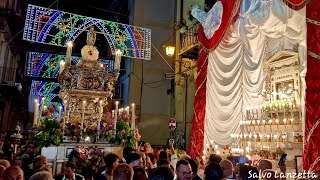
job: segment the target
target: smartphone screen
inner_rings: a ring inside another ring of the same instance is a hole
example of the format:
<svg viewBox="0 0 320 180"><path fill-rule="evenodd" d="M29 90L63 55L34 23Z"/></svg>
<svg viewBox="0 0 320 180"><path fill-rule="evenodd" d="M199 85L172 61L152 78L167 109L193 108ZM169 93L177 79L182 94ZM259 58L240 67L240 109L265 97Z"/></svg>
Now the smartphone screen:
<svg viewBox="0 0 320 180"><path fill-rule="evenodd" d="M281 156L281 157L278 164L280 166L284 166L285 165L285 161L287 156L287 154L283 153Z"/></svg>

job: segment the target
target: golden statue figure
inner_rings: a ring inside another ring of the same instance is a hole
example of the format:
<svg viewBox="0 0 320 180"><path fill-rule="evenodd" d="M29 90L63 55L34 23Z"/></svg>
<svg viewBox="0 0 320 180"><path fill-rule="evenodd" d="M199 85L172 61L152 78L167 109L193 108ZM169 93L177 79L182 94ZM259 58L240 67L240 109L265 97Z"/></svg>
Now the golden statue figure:
<svg viewBox="0 0 320 180"><path fill-rule="evenodd" d="M94 30L94 26L91 26L90 29L87 34L87 43L86 41L87 45L93 46L95 44L96 38L96 34Z"/></svg>

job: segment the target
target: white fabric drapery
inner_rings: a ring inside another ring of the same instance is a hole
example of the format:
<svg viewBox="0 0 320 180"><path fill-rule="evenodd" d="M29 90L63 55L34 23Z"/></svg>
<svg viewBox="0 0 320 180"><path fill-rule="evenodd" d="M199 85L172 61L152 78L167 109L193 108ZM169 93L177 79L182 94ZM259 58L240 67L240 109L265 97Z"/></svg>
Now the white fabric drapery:
<svg viewBox="0 0 320 180"><path fill-rule="evenodd" d="M293 49L294 44L299 44L299 58L300 58L302 90L304 92L306 86L304 80L306 72L306 37L305 8L299 11L294 11L289 8L280 0L263 1L261 0L243 0L240 9L240 15L235 23L226 33L223 39L215 50L209 54L207 81L206 112L205 119L204 132L205 144L209 143L212 139L215 144L226 145L234 142L230 135L236 133L240 133L240 122L244 117L243 113L246 109L246 107L259 106L263 104L263 97L258 96L264 88L265 84L264 79L266 75L263 70L263 63L272 55L280 50ZM301 103L304 105L304 98Z"/></svg>

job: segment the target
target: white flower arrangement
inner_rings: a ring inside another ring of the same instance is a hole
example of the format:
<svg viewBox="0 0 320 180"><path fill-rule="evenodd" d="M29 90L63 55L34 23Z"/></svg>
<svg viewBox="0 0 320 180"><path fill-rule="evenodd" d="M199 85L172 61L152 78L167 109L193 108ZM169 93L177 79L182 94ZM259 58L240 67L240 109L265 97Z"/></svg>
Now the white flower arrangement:
<svg viewBox="0 0 320 180"><path fill-rule="evenodd" d="M83 47L81 51L81 54L84 59L90 61L94 61L98 60L99 56L99 52L95 46L87 45Z"/></svg>

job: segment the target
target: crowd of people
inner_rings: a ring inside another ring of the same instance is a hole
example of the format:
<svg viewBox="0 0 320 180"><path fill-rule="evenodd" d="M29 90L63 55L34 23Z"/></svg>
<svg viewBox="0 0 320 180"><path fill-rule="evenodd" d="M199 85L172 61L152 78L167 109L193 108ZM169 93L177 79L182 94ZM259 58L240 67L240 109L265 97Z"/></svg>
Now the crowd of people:
<svg viewBox="0 0 320 180"><path fill-rule="evenodd" d="M2 137L0 140L0 152L1 156L0 163L0 179L7 180L54 180L128 180L199 180L203 179L208 180L221 180L238 179L242 180L253 179L251 180L259 179L259 174L264 173L268 173L274 175L264 178L269 180L277 179L275 176L276 172L271 169L275 169L270 161L266 159L260 160L256 166L252 166L249 160L247 164L237 163L232 155L224 158L216 154L211 154L209 158L204 159L200 156L193 159L183 150L176 151L172 143L165 149L159 146L153 147L150 144L146 143L137 149L126 147L123 150L123 157L119 157L117 154L111 153L105 155L104 160L104 166L93 173L87 172L81 175L76 173L77 169L76 164L72 162L66 162L63 167L62 174L54 176L47 165L48 161L46 157L39 154L41 149L31 144L25 144L13 153L12 148L7 148ZM280 167L281 171L285 173L286 167Z"/></svg>

